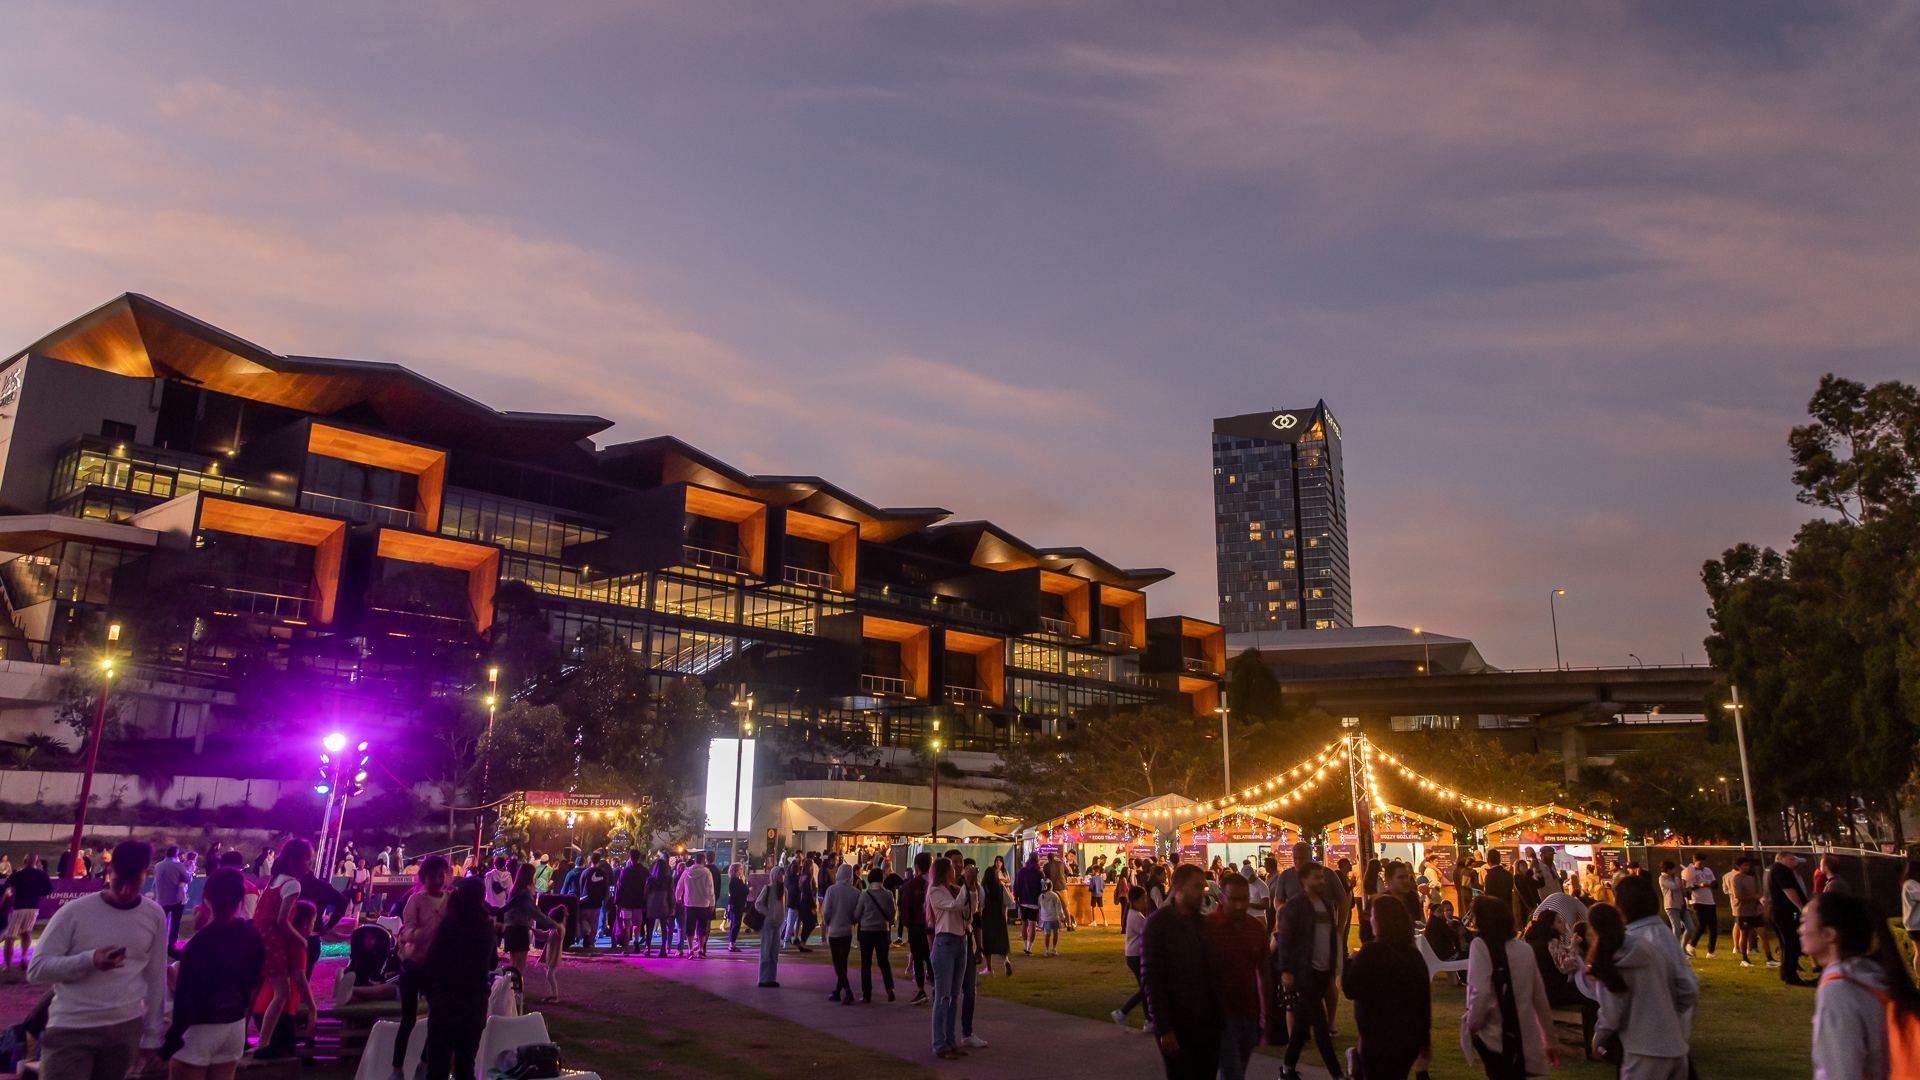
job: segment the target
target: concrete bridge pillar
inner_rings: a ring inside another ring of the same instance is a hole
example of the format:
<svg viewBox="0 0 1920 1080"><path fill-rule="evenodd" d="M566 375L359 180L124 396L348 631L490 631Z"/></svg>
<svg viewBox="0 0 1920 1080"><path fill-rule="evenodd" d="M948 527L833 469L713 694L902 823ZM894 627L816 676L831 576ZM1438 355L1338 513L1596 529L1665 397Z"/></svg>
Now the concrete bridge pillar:
<svg viewBox="0 0 1920 1080"><path fill-rule="evenodd" d="M1577 726L1569 725L1561 729L1561 751L1563 762L1563 779L1570 785L1578 779L1578 772L1585 759L1587 750L1587 742L1584 730Z"/></svg>

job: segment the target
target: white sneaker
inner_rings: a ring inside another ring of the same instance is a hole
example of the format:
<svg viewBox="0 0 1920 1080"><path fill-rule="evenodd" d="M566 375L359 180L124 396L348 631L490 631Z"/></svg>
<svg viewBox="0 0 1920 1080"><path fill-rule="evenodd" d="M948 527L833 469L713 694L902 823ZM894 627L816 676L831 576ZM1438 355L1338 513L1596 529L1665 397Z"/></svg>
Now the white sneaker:
<svg viewBox="0 0 1920 1080"><path fill-rule="evenodd" d="M1750 960L1740 960L1740 966L1744 968L1750 968L1753 966Z"/></svg>
<svg viewBox="0 0 1920 1080"><path fill-rule="evenodd" d="M983 1039L975 1035L970 1034L963 1037L960 1041L961 1045L973 1049L987 1048L989 1044Z"/></svg>
<svg viewBox="0 0 1920 1080"><path fill-rule="evenodd" d="M1707 959L1711 960L1716 959L1716 955L1713 951L1708 951L1705 955Z"/></svg>
<svg viewBox="0 0 1920 1080"><path fill-rule="evenodd" d="M1684 948L1685 954L1690 957L1694 957L1696 954L1695 947L1691 945L1685 945Z"/></svg>
<svg viewBox="0 0 1920 1080"><path fill-rule="evenodd" d="M1776 969L1781 966L1779 961L1775 960L1766 961L1765 966L1770 969Z"/></svg>
<svg viewBox="0 0 1920 1080"><path fill-rule="evenodd" d="M350 971L343 971L334 983L333 1004L336 1009L344 1007L351 1001L353 990L357 981L357 975Z"/></svg>
<svg viewBox="0 0 1920 1080"><path fill-rule="evenodd" d="M1115 1024L1124 1027L1127 1025L1126 1017L1124 1013L1117 1009L1110 1012L1109 1016Z"/></svg>

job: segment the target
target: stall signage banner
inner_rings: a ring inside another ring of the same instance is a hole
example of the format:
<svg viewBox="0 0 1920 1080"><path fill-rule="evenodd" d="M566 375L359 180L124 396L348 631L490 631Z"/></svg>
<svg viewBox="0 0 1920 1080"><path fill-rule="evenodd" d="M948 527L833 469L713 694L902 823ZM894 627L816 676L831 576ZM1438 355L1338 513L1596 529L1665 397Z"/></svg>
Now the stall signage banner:
<svg viewBox="0 0 1920 1080"><path fill-rule="evenodd" d="M1253 825L1233 828L1217 828L1196 830L1192 834L1192 842L1197 844L1218 843L1277 843L1286 840L1286 834L1280 830Z"/></svg>
<svg viewBox="0 0 1920 1080"><path fill-rule="evenodd" d="M554 791L526 791L523 796L525 808L564 811L618 810L625 802L612 796L574 794Z"/></svg>
<svg viewBox="0 0 1920 1080"><path fill-rule="evenodd" d="M1197 846L1182 847L1177 854L1177 863L1183 865L1205 866L1204 848Z"/></svg>
<svg viewBox="0 0 1920 1080"><path fill-rule="evenodd" d="M104 878L54 878L51 882L53 891L39 902L39 917L43 919L50 918L62 906L71 901L104 890Z"/></svg>

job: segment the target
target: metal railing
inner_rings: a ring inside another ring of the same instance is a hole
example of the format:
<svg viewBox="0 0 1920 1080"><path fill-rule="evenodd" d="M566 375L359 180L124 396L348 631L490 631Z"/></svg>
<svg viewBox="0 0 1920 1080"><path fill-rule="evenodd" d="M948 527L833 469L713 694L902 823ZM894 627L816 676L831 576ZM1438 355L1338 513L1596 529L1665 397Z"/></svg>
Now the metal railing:
<svg viewBox="0 0 1920 1080"><path fill-rule="evenodd" d="M302 507L347 518L354 521L406 528L413 528L416 515L412 510L314 491L304 491L299 501Z"/></svg>
<svg viewBox="0 0 1920 1080"><path fill-rule="evenodd" d="M984 705L986 701L985 692L978 688L965 686L948 686L945 691L947 700L955 704L970 706L979 706Z"/></svg>
<svg viewBox="0 0 1920 1080"><path fill-rule="evenodd" d="M835 588L835 577L833 573L800 566L788 565L784 567L784 580L788 583L810 588L829 589Z"/></svg>
<svg viewBox="0 0 1920 1080"><path fill-rule="evenodd" d="M1100 633L1100 644L1107 646L1125 648L1131 647L1133 642L1130 634L1123 630L1102 629Z"/></svg>
<svg viewBox="0 0 1920 1080"><path fill-rule="evenodd" d="M310 598L228 585L213 590L217 593L216 602L223 612L292 620L310 621L313 602Z"/></svg>
<svg viewBox="0 0 1920 1080"><path fill-rule="evenodd" d="M1205 673L1211 671L1206 659L1200 657L1182 656L1182 665L1185 671L1198 673Z"/></svg>
<svg viewBox="0 0 1920 1080"><path fill-rule="evenodd" d="M399 621L419 620L423 625L441 632L450 633L463 637L472 632L472 618L422 610L369 604L369 610Z"/></svg>
<svg viewBox="0 0 1920 1080"><path fill-rule="evenodd" d="M1068 620L1041 616L1039 622L1041 632L1061 637L1070 637L1074 636L1072 624Z"/></svg>
<svg viewBox="0 0 1920 1080"><path fill-rule="evenodd" d="M881 603L916 609L958 620L990 626L1002 626L1007 621L1001 614L952 597L921 595L887 587L862 584L855 589L859 597Z"/></svg>
<svg viewBox="0 0 1920 1080"><path fill-rule="evenodd" d="M874 695L906 697L908 692L908 686L904 678L862 673L860 677L860 687L863 692Z"/></svg>
<svg viewBox="0 0 1920 1080"><path fill-rule="evenodd" d="M736 554L692 545L683 545L682 563L686 566L725 573L737 574L742 572L742 562L740 556Z"/></svg>

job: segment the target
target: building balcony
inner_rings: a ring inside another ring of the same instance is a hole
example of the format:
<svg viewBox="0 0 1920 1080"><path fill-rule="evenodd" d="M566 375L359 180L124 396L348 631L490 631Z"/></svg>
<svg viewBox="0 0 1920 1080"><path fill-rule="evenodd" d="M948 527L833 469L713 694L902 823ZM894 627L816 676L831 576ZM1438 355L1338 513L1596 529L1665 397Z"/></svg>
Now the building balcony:
<svg viewBox="0 0 1920 1080"><path fill-rule="evenodd" d="M739 554L691 545L683 545L682 554L682 565L689 568L708 570L716 573L737 574L743 573L743 560Z"/></svg>
<svg viewBox="0 0 1920 1080"><path fill-rule="evenodd" d="M368 603L366 610L378 620L381 627L389 634L399 636L421 636L450 641L465 641L474 637L474 619L468 615L454 615L424 610L383 605L377 601Z"/></svg>
<svg viewBox="0 0 1920 1080"><path fill-rule="evenodd" d="M808 588L831 590L836 587L835 576L832 572L791 565L786 565L783 576L786 583Z"/></svg>
<svg viewBox="0 0 1920 1080"><path fill-rule="evenodd" d="M300 507L360 522L408 529L412 529L418 516L414 510L390 506L314 491L306 491L301 494Z"/></svg>
<svg viewBox="0 0 1920 1080"><path fill-rule="evenodd" d="M1064 619L1041 616L1039 620L1040 633L1060 638L1071 638L1075 636L1073 624L1069 621Z"/></svg>
<svg viewBox="0 0 1920 1080"><path fill-rule="evenodd" d="M1210 664L1204 657L1188 656L1182 656L1182 670L1193 673L1210 673Z"/></svg>
<svg viewBox="0 0 1920 1080"><path fill-rule="evenodd" d="M945 693L947 701L958 706L976 708L983 707L987 702L987 697L984 691L976 687L956 686L946 687Z"/></svg>
<svg viewBox="0 0 1920 1080"><path fill-rule="evenodd" d="M1132 640L1130 635L1125 631L1114 629L1102 629L1100 633L1100 645L1116 648L1132 648Z"/></svg>
<svg viewBox="0 0 1920 1080"><path fill-rule="evenodd" d="M908 683L904 678L866 673L861 673L860 678L860 688L863 693L874 696L908 697Z"/></svg>
<svg viewBox="0 0 1920 1080"><path fill-rule="evenodd" d="M295 586L276 583L230 584L211 588L216 614L264 618L300 623L312 622L314 615L314 602L310 597L292 594L289 590Z"/></svg>

